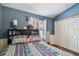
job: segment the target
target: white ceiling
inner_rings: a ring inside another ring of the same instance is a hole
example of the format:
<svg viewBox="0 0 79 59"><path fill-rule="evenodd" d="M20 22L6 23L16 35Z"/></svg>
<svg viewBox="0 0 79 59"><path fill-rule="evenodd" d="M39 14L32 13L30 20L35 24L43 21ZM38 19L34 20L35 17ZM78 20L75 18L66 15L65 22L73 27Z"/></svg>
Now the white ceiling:
<svg viewBox="0 0 79 59"><path fill-rule="evenodd" d="M5 6L13 8L24 11L30 12L31 13L40 15L52 18L63 12L63 11L67 9L73 5L75 4L72 3L2 3L3 6Z"/></svg>

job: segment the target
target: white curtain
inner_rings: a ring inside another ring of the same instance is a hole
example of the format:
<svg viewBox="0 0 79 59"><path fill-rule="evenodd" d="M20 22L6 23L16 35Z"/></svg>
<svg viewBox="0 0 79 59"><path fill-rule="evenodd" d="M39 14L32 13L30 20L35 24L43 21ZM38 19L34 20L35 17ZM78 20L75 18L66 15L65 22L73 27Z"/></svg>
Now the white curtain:
<svg viewBox="0 0 79 59"><path fill-rule="evenodd" d="M30 17L28 23L28 24L33 25L33 19L34 21L33 17Z"/></svg>
<svg viewBox="0 0 79 59"><path fill-rule="evenodd" d="M46 25L47 22L45 18L44 23L44 39L46 39L46 30L47 32Z"/></svg>
<svg viewBox="0 0 79 59"><path fill-rule="evenodd" d="M34 29L37 29L39 27L37 26L38 24L37 18L33 17L35 18L31 17L30 16L28 23L28 24L32 25Z"/></svg>
<svg viewBox="0 0 79 59"><path fill-rule="evenodd" d="M28 24L32 25L34 29L38 29L39 30L39 34L42 39L46 39L46 18L45 20L41 20L37 18L33 17L30 17L28 23Z"/></svg>
<svg viewBox="0 0 79 59"><path fill-rule="evenodd" d="M46 20L38 20L38 22L39 34L42 39L46 39Z"/></svg>

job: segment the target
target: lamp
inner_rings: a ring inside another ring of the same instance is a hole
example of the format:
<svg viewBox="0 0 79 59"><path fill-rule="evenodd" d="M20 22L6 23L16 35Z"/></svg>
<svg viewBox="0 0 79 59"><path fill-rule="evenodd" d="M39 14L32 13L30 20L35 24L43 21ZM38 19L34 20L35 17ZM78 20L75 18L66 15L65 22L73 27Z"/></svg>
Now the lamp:
<svg viewBox="0 0 79 59"><path fill-rule="evenodd" d="M14 28L16 28L17 24L17 19L15 19L14 18L13 23Z"/></svg>

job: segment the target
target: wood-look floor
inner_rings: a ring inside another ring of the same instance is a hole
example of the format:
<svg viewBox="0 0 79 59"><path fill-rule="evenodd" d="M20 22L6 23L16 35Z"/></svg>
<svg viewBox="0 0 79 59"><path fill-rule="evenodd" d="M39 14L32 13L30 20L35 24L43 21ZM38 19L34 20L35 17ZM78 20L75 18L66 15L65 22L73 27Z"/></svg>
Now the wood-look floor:
<svg viewBox="0 0 79 59"><path fill-rule="evenodd" d="M65 48L58 45L51 44L53 45L50 46L53 46L64 51L74 55L77 56L79 56L79 53L71 50ZM48 44L50 45L49 41Z"/></svg>
<svg viewBox="0 0 79 59"><path fill-rule="evenodd" d="M76 55L74 56L79 56L79 53L78 53L74 51L72 51L63 47L57 45L53 45L53 44L51 45L62 50L71 54Z"/></svg>

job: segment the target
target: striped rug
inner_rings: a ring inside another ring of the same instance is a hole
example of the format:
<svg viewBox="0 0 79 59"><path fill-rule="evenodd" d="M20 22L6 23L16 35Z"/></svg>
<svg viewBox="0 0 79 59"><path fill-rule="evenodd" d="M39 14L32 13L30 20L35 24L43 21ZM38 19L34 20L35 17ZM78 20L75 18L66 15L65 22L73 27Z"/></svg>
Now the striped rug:
<svg viewBox="0 0 79 59"><path fill-rule="evenodd" d="M33 42L31 43L27 44L29 45L22 44L10 45L8 49L6 54L4 55L9 56L59 56L60 54L57 50L52 47L48 45L44 42Z"/></svg>
<svg viewBox="0 0 79 59"><path fill-rule="evenodd" d="M47 45L47 44L39 42L33 42L35 43L30 43L29 48L32 50L30 50L32 54L32 55L37 56L42 56L40 55L45 56L57 56L61 54L57 51L55 50L57 49L49 48L51 47Z"/></svg>

